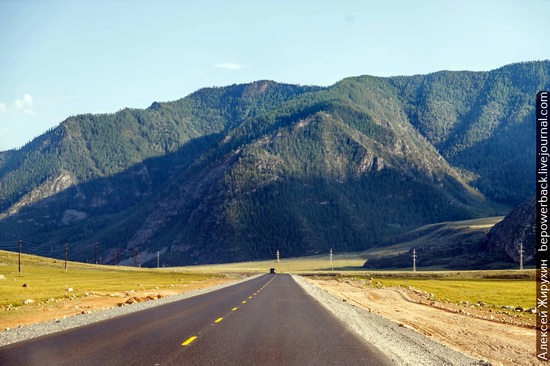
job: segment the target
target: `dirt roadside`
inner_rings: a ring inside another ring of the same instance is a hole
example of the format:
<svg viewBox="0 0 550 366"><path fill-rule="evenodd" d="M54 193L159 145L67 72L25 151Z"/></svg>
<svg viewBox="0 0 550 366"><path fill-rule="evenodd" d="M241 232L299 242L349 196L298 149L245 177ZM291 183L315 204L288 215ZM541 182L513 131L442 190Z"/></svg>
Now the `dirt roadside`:
<svg viewBox="0 0 550 366"><path fill-rule="evenodd" d="M536 333L533 327L535 321L517 319L501 314L491 313L487 310L473 309L452 304L443 304L429 301L413 290L393 288L379 288L371 287L357 281L336 279L304 278L309 282L315 284L332 295L360 308L362 308L413 329L452 348L460 351L475 358L490 361L492 365L543 365L535 356ZM522 324L521 326L508 323Z"/></svg>
<svg viewBox="0 0 550 366"><path fill-rule="evenodd" d="M64 318L104 310L115 307L128 305L134 303L145 302L171 296L182 294L194 290L205 288L236 281L239 278L213 278L202 281L199 281L181 285L176 285L167 289L132 290L127 292L86 292L83 297L79 297L69 294L63 299L52 299L15 308L5 308L0 310L4 314L0 314L0 331Z"/></svg>

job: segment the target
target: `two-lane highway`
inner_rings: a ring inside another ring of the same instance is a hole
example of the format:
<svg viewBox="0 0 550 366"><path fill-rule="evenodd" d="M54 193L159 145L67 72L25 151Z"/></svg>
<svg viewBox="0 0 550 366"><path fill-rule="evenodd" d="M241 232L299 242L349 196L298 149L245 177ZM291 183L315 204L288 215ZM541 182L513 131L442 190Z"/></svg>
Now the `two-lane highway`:
<svg viewBox="0 0 550 366"><path fill-rule="evenodd" d="M89 325L10 345L0 348L0 365L346 365L387 365L392 364L385 356L351 332L311 297L288 275L266 275L209 293Z"/></svg>

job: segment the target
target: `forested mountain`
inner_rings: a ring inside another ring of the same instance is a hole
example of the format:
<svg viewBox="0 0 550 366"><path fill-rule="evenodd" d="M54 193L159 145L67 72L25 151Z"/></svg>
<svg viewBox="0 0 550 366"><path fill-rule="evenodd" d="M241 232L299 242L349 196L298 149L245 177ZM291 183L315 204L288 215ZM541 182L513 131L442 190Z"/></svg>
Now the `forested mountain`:
<svg viewBox="0 0 550 366"><path fill-rule="evenodd" d="M155 259L159 250L164 264L200 263L259 259L273 256L278 248L283 256L312 254L334 248L339 251L366 249L392 236L429 223L501 214L534 193L531 176L534 169L534 96L538 90L550 88L550 61L509 65L491 72L442 72L417 76L385 78L366 76L346 79L330 87L297 86L265 81L219 88L204 88L176 102L154 103L145 110L125 109L113 114L74 116L17 151L0 152L0 243L22 239L40 247L43 255L60 256L65 242L70 242L72 259L91 260L98 242L105 263L113 262L116 249L129 264L139 249L142 263Z"/></svg>

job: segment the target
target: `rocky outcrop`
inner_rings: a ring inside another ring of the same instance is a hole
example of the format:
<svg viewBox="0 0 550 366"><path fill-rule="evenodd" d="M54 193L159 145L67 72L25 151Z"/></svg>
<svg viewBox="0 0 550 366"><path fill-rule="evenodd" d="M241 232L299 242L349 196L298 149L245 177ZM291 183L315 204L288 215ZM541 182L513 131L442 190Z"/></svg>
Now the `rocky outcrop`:
<svg viewBox="0 0 550 366"><path fill-rule="evenodd" d="M535 248L536 202L536 197L531 198L513 210L499 223L494 226L486 236L487 250L493 253L504 252L516 262L519 262L520 254L520 246L522 243L524 252L523 257L524 264L534 263L536 251Z"/></svg>

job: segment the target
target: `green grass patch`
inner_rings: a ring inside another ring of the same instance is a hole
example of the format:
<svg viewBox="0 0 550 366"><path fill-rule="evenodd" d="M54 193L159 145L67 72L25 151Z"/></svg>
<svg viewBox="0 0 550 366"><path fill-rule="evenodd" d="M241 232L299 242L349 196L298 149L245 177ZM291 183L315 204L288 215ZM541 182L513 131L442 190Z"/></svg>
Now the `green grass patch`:
<svg viewBox="0 0 550 366"><path fill-rule="evenodd" d="M518 307L530 308L535 307L536 297L536 282L532 280L486 279L425 279L403 278L386 278L383 277L375 279L387 287L394 286L399 286L406 287L411 286L421 291L425 291L428 293L433 293L438 300L445 300L455 303L459 303L465 301L474 304L480 301L492 306L499 307L507 305Z"/></svg>
<svg viewBox="0 0 550 366"><path fill-rule="evenodd" d="M38 302L52 298L59 299L71 296L82 297L87 292L121 292L135 290L165 289L184 285L193 282L206 280L220 275L205 273L191 273L170 269L140 269L129 267L97 266L73 262L69 262L67 271L65 271L63 261L28 255L22 255L22 272L20 276L17 254L9 252L0 251L0 274L6 278L0 281L0 308L8 305L19 306L28 298ZM72 288L73 292L68 292L67 288ZM28 287L23 287L24 283Z"/></svg>

